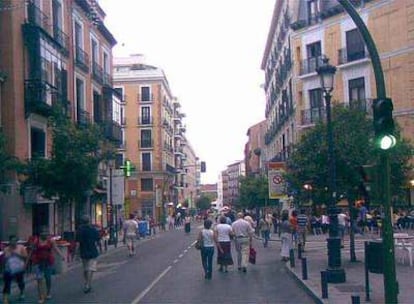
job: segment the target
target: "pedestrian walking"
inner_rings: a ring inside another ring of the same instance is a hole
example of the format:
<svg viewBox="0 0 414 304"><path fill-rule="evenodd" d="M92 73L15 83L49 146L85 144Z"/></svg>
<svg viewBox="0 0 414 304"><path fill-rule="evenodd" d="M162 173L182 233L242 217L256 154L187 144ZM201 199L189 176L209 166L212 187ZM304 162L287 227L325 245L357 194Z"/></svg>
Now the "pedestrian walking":
<svg viewBox="0 0 414 304"><path fill-rule="evenodd" d="M217 256L217 262L219 266L219 272L228 272L228 266L233 265L233 261L231 251L231 240L234 234L231 225L228 224L226 216L222 215L219 219L219 224L216 225L214 232L215 232L218 243L217 247L218 251Z"/></svg>
<svg viewBox="0 0 414 304"><path fill-rule="evenodd" d="M338 232L341 239L341 248L344 248L344 239L346 228L348 218L346 214L345 214L342 209L338 215L337 214L338 222Z"/></svg>
<svg viewBox="0 0 414 304"><path fill-rule="evenodd" d="M280 254L283 262L284 261L288 261L290 256L290 250L292 247L292 230L293 230L290 222L289 221L289 215L287 209L282 212L281 218L280 225L279 229L281 234L281 249Z"/></svg>
<svg viewBox="0 0 414 304"><path fill-rule="evenodd" d="M185 227L185 233L188 233L186 234L190 233L191 229L191 216L188 214L186 214L184 219Z"/></svg>
<svg viewBox="0 0 414 304"><path fill-rule="evenodd" d="M291 237L293 242L296 248L298 240L298 225L297 216L298 214L296 210L293 210L290 217L289 216L289 221L291 225L291 232L292 230Z"/></svg>
<svg viewBox="0 0 414 304"><path fill-rule="evenodd" d="M84 287L83 289L84 293L89 293L92 289L91 285L93 276L93 273L97 271L97 259L99 255L98 248L98 243L100 238L99 233L90 223L90 217L84 214L81 218L80 225L76 233L77 249L78 252L82 261L84 280Z"/></svg>
<svg viewBox="0 0 414 304"><path fill-rule="evenodd" d="M268 215L266 214L260 219L259 224L259 228L261 235L263 243L263 246L266 248L268 246L268 242L270 238L270 235L272 223L271 215Z"/></svg>
<svg viewBox="0 0 414 304"><path fill-rule="evenodd" d="M130 257L134 255L135 253L135 249L134 244L137 237L138 225L137 221L135 220L135 216L134 214L130 214L128 220L124 221L123 227L124 235L124 243L126 243L128 249L128 253Z"/></svg>
<svg viewBox="0 0 414 304"><path fill-rule="evenodd" d="M252 245L252 238L254 233L254 229L249 222L245 220L242 211L237 214L237 220L232 223L233 231L235 235L235 246L237 254L237 258L238 270L241 271L246 272L248 263L250 246Z"/></svg>
<svg viewBox="0 0 414 304"><path fill-rule="evenodd" d="M218 245L216 237L213 230L211 229L212 225L212 221L209 219L204 220L204 228L199 232L198 237L198 241L201 241L203 245L201 249L201 258L202 264L204 271L204 275L205 279L212 279L212 267L214 251L214 247Z"/></svg>
<svg viewBox="0 0 414 304"><path fill-rule="evenodd" d="M17 243L18 241L17 236L13 235L9 235L9 244L5 247L2 257L3 267L3 280L4 284L3 291L3 304L9 304L9 296L11 292L11 284L13 280L16 280L20 291L19 299L22 300L24 299L24 293L25 287L24 276L28 255L26 249L23 245Z"/></svg>
<svg viewBox="0 0 414 304"><path fill-rule="evenodd" d="M37 281L38 295L39 298L38 303L44 303L47 299L51 299L52 276L55 259L54 253L60 256L61 260L65 260L65 256L59 249L56 244L55 240L50 237L47 229L43 228L40 233L38 237L34 237L29 245L31 247L31 251L30 255L32 263L36 281Z"/></svg>

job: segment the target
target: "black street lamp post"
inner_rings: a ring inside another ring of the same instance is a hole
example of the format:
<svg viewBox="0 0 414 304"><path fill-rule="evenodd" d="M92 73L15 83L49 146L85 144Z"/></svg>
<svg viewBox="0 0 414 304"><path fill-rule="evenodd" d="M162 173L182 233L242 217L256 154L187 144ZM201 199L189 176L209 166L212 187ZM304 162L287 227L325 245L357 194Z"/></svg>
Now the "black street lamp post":
<svg viewBox="0 0 414 304"><path fill-rule="evenodd" d="M328 282L333 283L340 283L345 282L346 278L344 269L341 266L341 240L338 231L338 209L336 206L336 165L334 149L334 144L331 111L331 92L333 91L334 81L334 75L336 71L335 67L329 64L329 60L327 57L323 57L323 64L315 70L320 77L321 87L322 88L326 105L326 113L328 156L328 175L329 183L328 192L330 196L328 206L329 224L329 236L327 240L328 254L328 267L327 271L328 275Z"/></svg>

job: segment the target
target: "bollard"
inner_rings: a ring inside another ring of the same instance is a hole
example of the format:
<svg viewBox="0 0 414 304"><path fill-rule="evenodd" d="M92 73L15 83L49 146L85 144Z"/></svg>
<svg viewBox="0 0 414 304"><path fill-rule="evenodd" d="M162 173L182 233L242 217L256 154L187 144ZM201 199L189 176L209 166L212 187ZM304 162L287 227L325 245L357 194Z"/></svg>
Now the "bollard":
<svg viewBox="0 0 414 304"><path fill-rule="evenodd" d="M302 260L302 278L303 280L307 280L308 278L307 264L307 260L306 257L304 257L300 260Z"/></svg>
<svg viewBox="0 0 414 304"><path fill-rule="evenodd" d="M290 262L290 267L294 268L295 266L295 260L294 253L294 249L292 249L294 248L290 249L289 254L290 258L289 256Z"/></svg>
<svg viewBox="0 0 414 304"><path fill-rule="evenodd" d="M328 284L327 271L321 271L321 280L322 298L324 299L328 298Z"/></svg>
<svg viewBox="0 0 414 304"><path fill-rule="evenodd" d="M301 259L302 267L302 278L303 280L307 280L308 278L307 260L307 258L306 257L302 257Z"/></svg>
<svg viewBox="0 0 414 304"><path fill-rule="evenodd" d="M298 245L298 259L302 259L302 245L300 242Z"/></svg>
<svg viewBox="0 0 414 304"><path fill-rule="evenodd" d="M352 304L360 304L360 296L358 295L353 295L351 296Z"/></svg>

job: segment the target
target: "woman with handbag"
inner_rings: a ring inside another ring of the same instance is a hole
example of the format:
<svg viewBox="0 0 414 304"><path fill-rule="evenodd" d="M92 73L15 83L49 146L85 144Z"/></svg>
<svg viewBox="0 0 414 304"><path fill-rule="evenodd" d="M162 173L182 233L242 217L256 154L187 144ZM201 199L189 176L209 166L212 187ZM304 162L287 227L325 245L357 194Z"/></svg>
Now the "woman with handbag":
<svg viewBox="0 0 414 304"><path fill-rule="evenodd" d="M217 239L212 229L211 230L212 222L209 218L204 221L204 228L199 232L197 242L201 242L202 246L200 250L201 254L201 258L203 269L204 269L205 279L212 279L212 267L214 251L214 247L218 245Z"/></svg>
<svg viewBox="0 0 414 304"><path fill-rule="evenodd" d="M220 265L219 270L221 272L228 272L228 265L233 265L233 261L231 251L231 240L234 235L231 225L227 224L227 218L223 215L219 217L219 224L215 228L214 233L215 231L215 236L218 242L218 246L217 247L218 251L217 256L217 263Z"/></svg>
<svg viewBox="0 0 414 304"><path fill-rule="evenodd" d="M11 283L14 278L17 282L20 292L19 300L24 300L24 291L25 287L24 276L26 265L28 255L26 249L23 245L17 243L17 238L14 234L9 237L9 244L4 250L2 257L2 262L4 262L3 283L4 281L3 294L3 304L8 304L9 303L8 299L11 291Z"/></svg>

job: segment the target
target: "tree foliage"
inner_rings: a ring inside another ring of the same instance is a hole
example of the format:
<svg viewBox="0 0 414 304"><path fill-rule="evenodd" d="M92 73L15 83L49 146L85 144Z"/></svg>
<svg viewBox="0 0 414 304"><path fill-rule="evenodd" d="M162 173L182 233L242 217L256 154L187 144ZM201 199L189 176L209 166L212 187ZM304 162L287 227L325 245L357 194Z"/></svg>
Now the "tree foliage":
<svg viewBox="0 0 414 304"><path fill-rule="evenodd" d="M240 195L239 197L240 207L244 208L251 209L255 207L264 207L268 198L268 182L267 177L263 176L257 176L259 177L251 176L247 176L245 177L241 177L240 182L240 192L239 190Z"/></svg>
<svg viewBox="0 0 414 304"><path fill-rule="evenodd" d="M334 136L334 150L336 166L336 182L338 195L357 188L361 180L357 168L362 165L376 164L378 159L379 151L373 140L373 133L372 120L367 117L365 112L355 109L346 108L336 105L333 109L333 117L332 124ZM288 171L286 178L291 190L299 200L304 200L308 195L303 188L304 184L312 184L312 195L315 201L322 203L328 201L328 149L326 131L326 124L321 122L307 132L301 139L287 163ZM409 143L404 140L400 139L396 147L391 150L390 164L391 168L391 192L395 195L401 195L404 182L410 169L409 160L412 149ZM399 133L397 129L397 138Z"/></svg>
<svg viewBox="0 0 414 304"><path fill-rule="evenodd" d="M0 128L0 185L5 183L6 181L7 183L7 178L6 173L10 170L11 170L15 169L18 164L17 158L9 154L6 149L6 138L4 134ZM2 187L0 187L1 191Z"/></svg>
<svg viewBox="0 0 414 304"><path fill-rule="evenodd" d="M197 208L201 210L206 210L210 209L212 200L210 196L205 194L201 194L199 198L197 198L196 203Z"/></svg>
<svg viewBox="0 0 414 304"><path fill-rule="evenodd" d="M26 163L26 173L28 177L25 184L39 186L46 197L58 196L61 201L75 201L80 202L85 195L86 192L91 190L95 185L97 181L98 169L98 164L104 159L113 154L113 148L105 143L100 129L97 125L91 124L84 126L78 126L64 116L55 116L49 121L49 126L52 131L53 143L52 147L51 158L47 158L34 157Z"/></svg>

